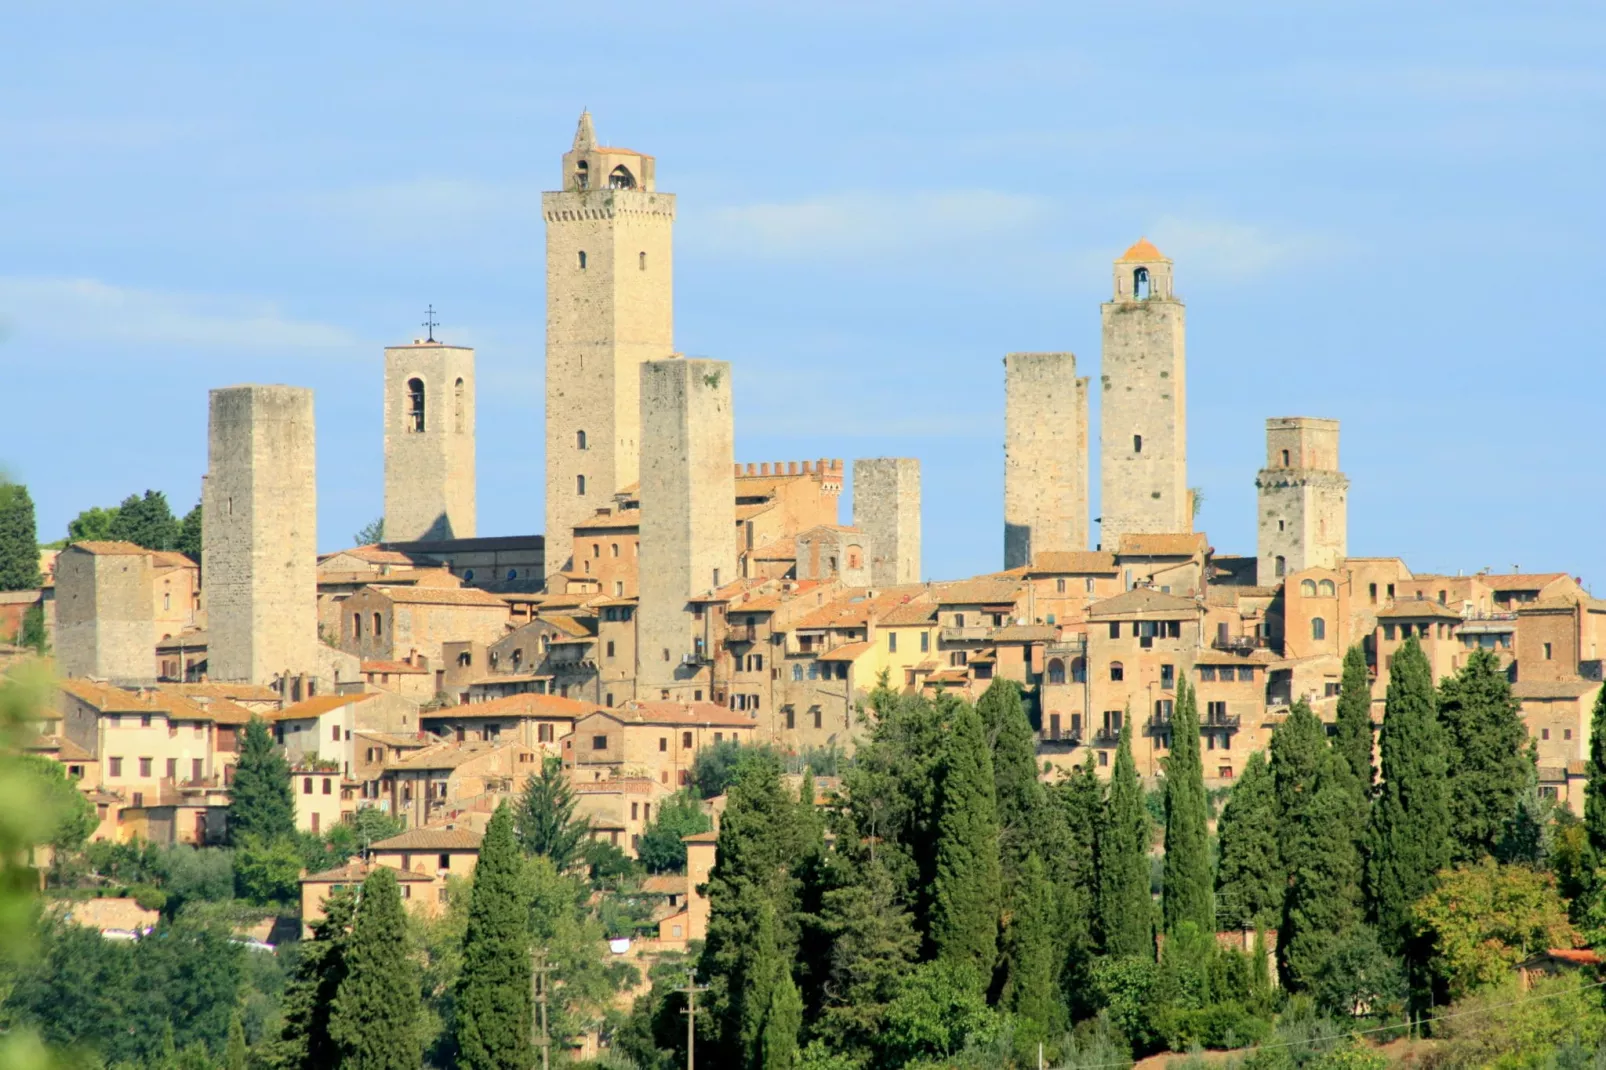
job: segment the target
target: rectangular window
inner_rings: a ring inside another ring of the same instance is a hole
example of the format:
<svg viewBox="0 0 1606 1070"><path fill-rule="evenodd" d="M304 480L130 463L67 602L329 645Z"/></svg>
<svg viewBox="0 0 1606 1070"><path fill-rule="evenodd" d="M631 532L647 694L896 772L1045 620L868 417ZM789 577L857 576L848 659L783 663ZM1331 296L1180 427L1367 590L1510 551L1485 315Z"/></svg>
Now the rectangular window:
<svg viewBox="0 0 1606 1070"><path fill-rule="evenodd" d="M1237 678L1239 682L1254 683L1254 667L1250 666L1239 666L1237 669Z"/></svg>
<svg viewBox="0 0 1606 1070"><path fill-rule="evenodd" d="M692 748L692 734L689 730L682 733L682 746L685 748Z"/></svg>
<svg viewBox="0 0 1606 1070"><path fill-rule="evenodd" d="M1542 740L1548 741L1550 737L1550 728L1543 728L1541 731L1541 736Z"/></svg>
<svg viewBox="0 0 1606 1070"><path fill-rule="evenodd" d="M550 724L543 723L537 726L537 732L538 742L552 742L554 735L554 727Z"/></svg>
<svg viewBox="0 0 1606 1070"><path fill-rule="evenodd" d="M1396 630L1394 625L1386 622L1383 626L1383 633L1385 641L1393 641L1396 637Z"/></svg>
<svg viewBox="0 0 1606 1070"><path fill-rule="evenodd" d="M607 735L598 735L593 737L593 750L603 750L607 749Z"/></svg>
<svg viewBox="0 0 1606 1070"><path fill-rule="evenodd" d="M788 706L785 711L787 730L795 729L795 712L793 708Z"/></svg>
<svg viewBox="0 0 1606 1070"><path fill-rule="evenodd" d="M1109 639L1120 639L1120 623L1112 620L1109 624Z"/></svg>
<svg viewBox="0 0 1606 1070"><path fill-rule="evenodd" d="M1199 678L1201 682L1213 682L1216 678L1216 667L1208 665L1198 666Z"/></svg>
<svg viewBox="0 0 1606 1070"><path fill-rule="evenodd" d="M633 821L639 819L639 804L636 802L631 802L631 818Z"/></svg>
<svg viewBox="0 0 1606 1070"><path fill-rule="evenodd" d="M662 754L667 752L667 737L660 737L659 742L659 750Z"/></svg>
<svg viewBox="0 0 1606 1070"><path fill-rule="evenodd" d="M1171 664L1162 664L1160 667L1160 686L1163 688L1171 688L1175 686L1175 667Z"/></svg>
<svg viewBox="0 0 1606 1070"><path fill-rule="evenodd" d="M152 769L153 759L148 757L141 757L139 760L139 773L142 778L149 778L152 774Z"/></svg>
<svg viewBox="0 0 1606 1070"><path fill-rule="evenodd" d="M332 726L332 733L331 738L333 742L341 742L341 729L339 724Z"/></svg>
<svg viewBox="0 0 1606 1070"><path fill-rule="evenodd" d="M889 653L896 653L897 649L897 633L894 631L888 631L888 649Z"/></svg>
<svg viewBox="0 0 1606 1070"><path fill-rule="evenodd" d="M322 794L329 795L332 793L332 779L326 776L322 781Z"/></svg>
<svg viewBox="0 0 1606 1070"><path fill-rule="evenodd" d="M815 729L820 729L822 726L822 710L817 706L812 709L814 726Z"/></svg>
<svg viewBox="0 0 1606 1070"><path fill-rule="evenodd" d="M1548 642L1543 644L1543 660L1552 660L1552 644Z"/></svg>
<svg viewBox="0 0 1606 1070"><path fill-rule="evenodd" d="M438 855L437 861L438 869L445 870L450 869L450 854L443 853Z"/></svg>
<svg viewBox="0 0 1606 1070"><path fill-rule="evenodd" d="M313 778L305 776L303 784L303 793L310 795L313 791Z"/></svg>
<svg viewBox="0 0 1606 1070"><path fill-rule="evenodd" d="M929 647L930 637L929 633L923 631L920 635L920 652L924 653L929 652Z"/></svg>
<svg viewBox="0 0 1606 1070"><path fill-rule="evenodd" d="M191 778L193 782L200 782L204 776L204 763L202 759L192 759L192 763Z"/></svg>
<svg viewBox="0 0 1606 1070"><path fill-rule="evenodd" d="M715 742L718 743L723 741L723 733L715 731L714 736Z"/></svg>
<svg viewBox="0 0 1606 1070"><path fill-rule="evenodd" d="M169 758L166 762L166 777L169 779L177 779L177 764L178 760L175 758Z"/></svg>
<svg viewBox="0 0 1606 1070"><path fill-rule="evenodd" d="M109 760L109 774L114 777L120 777L122 774L122 757L111 757Z"/></svg>

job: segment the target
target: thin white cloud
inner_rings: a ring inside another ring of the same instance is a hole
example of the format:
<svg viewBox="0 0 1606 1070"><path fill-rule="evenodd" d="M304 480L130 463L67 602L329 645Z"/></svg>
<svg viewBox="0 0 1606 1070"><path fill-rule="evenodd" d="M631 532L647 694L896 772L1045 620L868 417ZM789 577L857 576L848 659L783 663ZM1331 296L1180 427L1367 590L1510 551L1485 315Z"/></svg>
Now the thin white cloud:
<svg viewBox="0 0 1606 1070"><path fill-rule="evenodd" d="M1222 220L1190 219L1162 215L1151 224L1148 235L1163 252L1174 261L1185 262L1187 274L1233 281L1247 281L1292 264L1304 264L1333 257L1345 251L1346 243L1335 236L1299 229L1273 229L1263 225Z"/></svg>
<svg viewBox="0 0 1606 1070"><path fill-rule="evenodd" d="M510 228L523 231L541 225L541 195L538 183L500 183L466 179L422 177L395 182L361 186L312 196L303 202L328 222L363 237L385 240L408 240L421 246L437 243L444 237L463 237L479 232L506 233Z"/></svg>
<svg viewBox="0 0 1606 1070"><path fill-rule="evenodd" d="M34 336L74 342L107 342L166 345L187 348L250 350L340 349L360 345L361 341L343 327L291 319L267 301L196 295L119 286L89 278L0 277L0 341Z"/></svg>
<svg viewBox="0 0 1606 1070"><path fill-rule="evenodd" d="M848 257L962 245L977 238L1026 232L1049 215L1050 203L1040 197L989 190L951 191L862 191L833 194L799 201L743 205L715 210L684 228L692 242L719 248L738 248L768 258Z"/></svg>

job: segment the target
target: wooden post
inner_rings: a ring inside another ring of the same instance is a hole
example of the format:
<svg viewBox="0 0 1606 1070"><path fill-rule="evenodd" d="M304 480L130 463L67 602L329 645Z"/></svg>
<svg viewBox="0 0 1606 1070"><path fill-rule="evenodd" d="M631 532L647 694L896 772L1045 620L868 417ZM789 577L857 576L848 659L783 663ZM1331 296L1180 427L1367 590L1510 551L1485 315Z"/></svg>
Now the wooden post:
<svg viewBox="0 0 1606 1070"><path fill-rule="evenodd" d="M695 1036L695 1001L697 992L707 991L707 986L698 986L695 982L695 970L688 970L688 985L680 990L687 995L687 1007L685 1012L688 1022L688 1033L687 1070L695 1070L694 1056Z"/></svg>

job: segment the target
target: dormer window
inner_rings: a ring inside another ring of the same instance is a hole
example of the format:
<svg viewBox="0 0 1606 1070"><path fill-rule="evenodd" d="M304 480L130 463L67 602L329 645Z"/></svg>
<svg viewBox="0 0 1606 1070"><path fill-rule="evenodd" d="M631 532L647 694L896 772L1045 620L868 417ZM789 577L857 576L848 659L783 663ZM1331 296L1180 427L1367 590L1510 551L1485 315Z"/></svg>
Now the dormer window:
<svg viewBox="0 0 1606 1070"><path fill-rule="evenodd" d="M589 188L589 166L587 161L582 160L575 163L574 182L577 189L583 190Z"/></svg>
<svg viewBox="0 0 1606 1070"><path fill-rule="evenodd" d="M622 189L627 190L636 188L636 180L628 168L623 165L619 165L613 169L609 177L609 188L614 189Z"/></svg>

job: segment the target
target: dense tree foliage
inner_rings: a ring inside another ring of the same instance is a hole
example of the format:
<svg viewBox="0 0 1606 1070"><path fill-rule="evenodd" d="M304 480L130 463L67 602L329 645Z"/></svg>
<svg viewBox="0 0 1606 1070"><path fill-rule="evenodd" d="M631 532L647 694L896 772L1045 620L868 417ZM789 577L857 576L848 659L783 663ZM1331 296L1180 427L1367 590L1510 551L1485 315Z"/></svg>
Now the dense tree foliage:
<svg viewBox="0 0 1606 1070"><path fill-rule="evenodd" d="M494 813L483 838L471 890L468 919L455 998L454 1038L459 1070L523 1070L531 1060L530 1032L531 1024L528 908L522 884L522 860L515 838L512 813L505 801Z"/></svg>
<svg viewBox="0 0 1606 1070"><path fill-rule="evenodd" d="M1163 896L1164 932L1175 935L1185 922L1204 934L1215 932L1215 914L1208 827L1209 813L1204 784L1196 697L1185 676L1178 680L1170 731L1170 753L1165 762L1164 810L1165 814Z"/></svg>
<svg viewBox="0 0 1606 1070"><path fill-rule="evenodd" d="M0 476L0 591L32 590L39 587L42 581L39 566L39 551L34 505L25 485L9 482Z"/></svg>
<svg viewBox="0 0 1606 1070"><path fill-rule="evenodd" d="M1443 681L1438 696L1438 717L1444 729L1453 858L1459 862L1472 862L1495 855L1518 812L1518 802L1534 774L1535 760L1517 700L1513 697L1509 681L1492 651L1473 651L1459 672Z"/></svg>
<svg viewBox="0 0 1606 1070"><path fill-rule="evenodd" d="M1550 948L1571 948L1578 941L1552 877L1521 866L1502 866L1485 857L1478 862L1443 873L1435 888L1413 907L1413 923L1419 936L1432 948L1431 968L1453 998L1459 998L1476 989L1503 981L1517 965Z"/></svg>
<svg viewBox="0 0 1606 1070"><path fill-rule="evenodd" d="M340 1055L340 1066L354 1070L417 1070L422 1060L420 990L417 967L411 955L399 884L393 871L379 866L363 882L344 956L347 971L336 992L330 1012L329 1033Z"/></svg>
<svg viewBox="0 0 1606 1070"><path fill-rule="evenodd" d="M295 832L295 815L288 760L276 746L265 722L259 717L252 717L244 732L231 791L228 818L228 829L231 842L238 844L252 838L266 845L293 838Z"/></svg>
<svg viewBox="0 0 1606 1070"><path fill-rule="evenodd" d="M1279 811L1274 780L1263 753L1257 751L1250 756L1222 811L1217 830L1219 847L1216 880L1217 913L1224 929L1262 929L1278 925L1288 878L1282 865L1279 841Z"/></svg>
<svg viewBox="0 0 1606 1070"><path fill-rule="evenodd" d="M1368 796L1376 779L1373 761L1373 734L1371 716L1372 697L1370 680L1364 653L1360 645L1353 645L1345 653L1335 720L1335 737L1333 743Z"/></svg>
<svg viewBox="0 0 1606 1070"><path fill-rule="evenodd" d="M203 547L203 506L198 502L182 519L174 549L185 554L198 562L201 560Z"/></svg>
<svg viewBox="0 0 1606 1070"><path fill-rule="evenodd" d="M712 827L712 821L689 791L683 790L659 803L652 821L643 832L638 848L638 859L651 872L681 871L686 865L686 848L683 837L709 831Z"/></svg>
<svg viewBox="0 0 1606 1070"><path fill-rule="evenodd" d="M526 852L549 858L561 873L581 860L584 845L589 836L589 821L575 816L576 803L559 757L549 756L544 759L541 771L528 777L516 813L517 837Z"/></svg>
<svg viewBox="0 0 1606 1070"><path fill-rule="evenodd" d="M1154 948L1152 903L1149 870L1150 824L1132 753L1130 718L1123 719L1117 753L1095 840L1095 864L1097 872L1097 933L1103 953L1111 958L1152 957Z"/></svg>
<svg viewBox="0 0 1606 1070"><path fill-rule="evenodd" d="M177 549L180 536L180 523L174 516L164 493L148 489L143 496L129 495L113 512L107 535L111 540L128 542L152 550L168 551Z"/></svg>
<svg viewBox="0 0 1606 1070"><path fill-rule="evenodd" d="M990 977L996 958L1001 888L998 847L999 827L991 753L985 740L981 718L975 708L961 701L947 704L949 717L938 773L938 809L935 882L931 920L931 938L938 957L973 969L976 978Z"/></svg>

